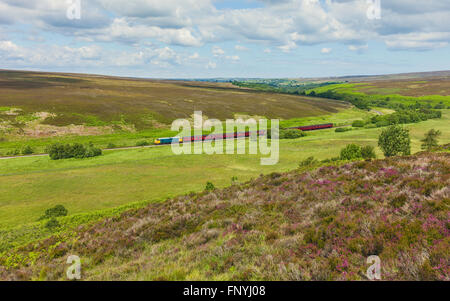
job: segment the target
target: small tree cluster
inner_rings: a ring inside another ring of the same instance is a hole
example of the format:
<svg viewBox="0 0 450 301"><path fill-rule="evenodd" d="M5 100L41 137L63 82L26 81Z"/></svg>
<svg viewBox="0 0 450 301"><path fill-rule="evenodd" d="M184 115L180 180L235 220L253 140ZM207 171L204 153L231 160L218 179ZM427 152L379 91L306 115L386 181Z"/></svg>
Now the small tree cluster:
<svg viewBox="0 0 450 301"><path fill-rule="evenodd" d="M102 154L102 150L96 147L90 142L87 146L77 143L72 145L66 144L55 143L48 147L47 150L51 159L54 160L64 159L71 158L85 158L99 156Z"/></svg>
<svg viewBox="0 0 450 301"><path fill-rule="evenodd" d="M345 160L366 159L371 159L376 158L374 147L369 145L361 147L361 146L354 144L349 144L341 150L340 157L341 160Z"/></svg>

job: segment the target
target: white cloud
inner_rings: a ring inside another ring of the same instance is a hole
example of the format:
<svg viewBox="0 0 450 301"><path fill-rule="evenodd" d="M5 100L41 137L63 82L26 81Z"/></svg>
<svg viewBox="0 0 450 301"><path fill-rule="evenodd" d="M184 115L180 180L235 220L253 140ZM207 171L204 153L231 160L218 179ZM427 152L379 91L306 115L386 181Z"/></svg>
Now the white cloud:
<svg viewBox="0 0 450 301"><path fill-rule="evenodd" d="M331 53L332 49L330 48L322 48L321 51L322 54L327 54Z"/></svg>
<svg viewBox="0 0 450 301"><path fill-rule="evenodd" d="M196 52L194 53L190 56L189 55L189 59L198 59L200 57L198 53Z"/></svg>
<svg viewBox="0 0 450 301"><path fill-rule="evenodd" d="M209 61L207 65L206 64L206 69L214 69L218 66L217 65L215 62Z"/></svg>
<svg viewBox="0 0 450 301"><path fill-rule="evenodd" d="M214 46L212 49L212 52L215 57L223 56L225 53L225 51L219 47L218 46Z"/></svg>
<svg viewBox="0 0 450 301"><path fill-rule="evenodd" d="M267 48L265 48L264 51L264 53L271 53L271 49Z"/></svg>
<svg viewBox="0 0 450 301"><path fill-rule="evenodd" d="M361 53L367 50L368 49L368 45L366 44L364 45L352 45L348 46L348 49L351 51L357 52Z"/></svg>
<svg viewBox="0 0 450 301"><path fill-rule="evenodd" d="M248 49L247 47L239 45L235 45L235 50L242 51L247 51Z"/></svg>
<svg viewBox="0 0 450 301"><path fill-rule="evenodd" d="M240 59L240 57L236 55L232 55L234 56L226 56L227 61L228 60L235 61L239 61Z"/></svg>
<svg viewBox="0 0 450 301"><path fill-rule="evenodd" d="M450 38L450 33L429 33L415 34L395 35L387 37L385 41L387 48L393 50L411 50L424 51L448 46Z"/></svg>

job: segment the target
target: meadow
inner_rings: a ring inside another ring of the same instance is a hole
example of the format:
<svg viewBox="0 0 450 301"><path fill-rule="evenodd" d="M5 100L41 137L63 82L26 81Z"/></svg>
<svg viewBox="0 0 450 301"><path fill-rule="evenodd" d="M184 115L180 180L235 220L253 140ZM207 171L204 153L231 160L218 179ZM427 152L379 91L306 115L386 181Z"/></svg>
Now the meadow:
<svg viewBox="0 0 450 301"><path fill-rule="evenodd" d="M287 173L274 172L243 184L235 184L223 189L216 189L183 195L161 202L148 204L67 232L56 233L49 237L0 254L0 280L66 280L67 256L75 254L80 257L82 268L81 280L278 280L367 280L367 257L376 254L381 260L381 276L383 280L449 280L448 251L450 240L448 233L449 178L450 154L441 151L440 153L423 152L416 155L324 166L307 172L297 169Z"/></svg>
<svg viewBox="0 0 450 301"><path fill-rule="evenodd" d="M387 100L393 103L401 103L405 105L414 104L417 102L428 103L433 106L441 104L448 108L450 105L450 80L446 79L434 79L421 81L416 80L400 81L381 81L358 83L348 83L334 84L316 88L306 91L307 95L313 91L317 94L328 91L332 91L338 94L344 94L361 98L370 101Z"/></svg>
<svg viewBox="0 0 450 301"><path fill-rule="evenodd" d="M73 159L53 161L46 157L31 157L0 160L0 228L19 226L27 223L34 222L42 215L45 210L57 204L62 204L69 210L69 214L84 213L102 209L112 208L132 202L148 200L161 200L192 191L202 191L207 181L213 182L216 187L230 186L232 177L237 177L239 182L243 182L259 175L279 171L286 171L296 168L301 160L311 156L320 159L335 157L346 144L353 143L376 146L381 127L372 129L356 129L341 133L335 133L333 129L309 132L308 136L293 140L280 140L280 159L278 164L273 166L260 166L260 155L173 155L169 146L124 150L105 151L103 156L79 160ZM441 143L448 143L450 139L448 128L450 117L450 110L444 110L443 118L405 125L410 131L412 142L412 153L420 151L420 140L428 129L441 129L442 135L439 139ZM377 157L382 157L381 151L377 148Z"/></svg>

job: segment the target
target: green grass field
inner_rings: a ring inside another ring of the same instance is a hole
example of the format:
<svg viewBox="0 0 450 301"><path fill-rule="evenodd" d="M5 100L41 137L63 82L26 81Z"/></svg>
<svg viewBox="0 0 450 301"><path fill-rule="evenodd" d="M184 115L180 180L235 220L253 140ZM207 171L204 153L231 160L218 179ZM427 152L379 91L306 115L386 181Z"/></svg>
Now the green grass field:
<svg viewBox="0 0 450 301"><path fill-rule="evenodd" d="M260 155L173 155L169 146L143 149L107 151L100 157L80 160L72 159L52 161L47 157L35 157L0 160L0 228L17 226L36 221L47 209L57 204L65 205L70 214L84 213L96 210L116 207L127 203L145 200L158 200L192 191L203 190L207 181L212 181L218 188L230 185L232 176L237 176L239 181L245 181L262 173L266 174L275 171L285 171L295 168L301 160L311 156L321 159L337 156L341 148L349 143L368 144L375 146L381 129L360 129L336 134L333 129L310 132L308 136L294 140L280 140L280 163L273 166L260 166ZM440 143L450 142L450 132L448 128L450 117L450 110L444 110L443 118L407 125L411 132L412 142L412 153L420 150L420 140L428 129L432 128L441 130ZM381 157L379 148L376 153Z"/></svg>
<svg viewBox="0 0 450 301"><path fill-rule="evenodd" d="M394 81L390 84L402 86L399 88L383 88L380 83L356 83L334 84L308 90L307 93L314 91L316 93L322 93L330 90L340 94L345 94L357 96L369 100L383 100L389 98L391 102L403 103L404 105L420 102L430 103L432 106L442 102L446 107L450 106L450 95L442 94L442 89L449 90L450 92L450 82L448 81L444 82L443 87L432 87L434 88L427 87L431 84L425 83L424 89L419 89L413 93L408 93L413 89L407 88L413 85L405 86L405 82L399 81ZM408 82L409 84L413 84L415 82ZM433 84L433 80L429 83Z"/></svg>

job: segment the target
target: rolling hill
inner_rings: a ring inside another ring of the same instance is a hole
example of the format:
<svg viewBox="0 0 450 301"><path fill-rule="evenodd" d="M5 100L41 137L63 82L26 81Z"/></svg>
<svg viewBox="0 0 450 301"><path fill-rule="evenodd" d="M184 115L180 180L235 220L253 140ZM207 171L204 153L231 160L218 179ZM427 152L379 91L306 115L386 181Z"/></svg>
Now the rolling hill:
<svg viewBox="0 0 450 301"><path fill-rule="evenodd" d="M378 255L381 260L381 277L385 280L450 280L449 259L450 240L448 214L450 191L450 157L448 153L421 153L417 155L320 167L312 171L296 170L286 173L274 173L228 188L189 194L124 212L120 215L82 226L70 232L62 232L44 240L24 246L0 256L0 279L11 280L25 279L64 280L67 256L73 254L81 258L83 280L335 280L365 280L367 267L366 260L369 255Z"/></svg>

